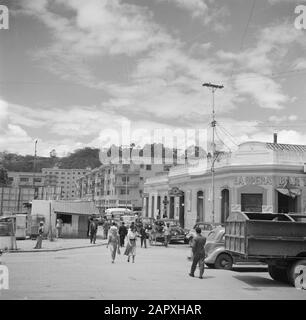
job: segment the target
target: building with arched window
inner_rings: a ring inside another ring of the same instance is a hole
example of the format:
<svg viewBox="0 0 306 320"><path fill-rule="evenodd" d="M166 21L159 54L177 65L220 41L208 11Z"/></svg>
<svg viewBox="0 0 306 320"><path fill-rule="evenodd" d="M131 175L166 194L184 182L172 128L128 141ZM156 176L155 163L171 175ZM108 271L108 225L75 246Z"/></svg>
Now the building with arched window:
<svg viewBox="0 0 306 320"><path fill-rule="evenodd" d="M179 219L183 227L190 228L198 221L224 223L231 212L236 210L250 212L274 213L278 212L282 213L294 212L299 213L306 212L306 146L273 143L253 142L241 143L235 152L223 155L215 163L214 193L212 189L211 163L209 159L190 165L172 167L168 173L147 179L144 188L144 215L156 217L157 213L172 218ZM212 194L214 194L215 205L214 216L212 216Z"/></svg>

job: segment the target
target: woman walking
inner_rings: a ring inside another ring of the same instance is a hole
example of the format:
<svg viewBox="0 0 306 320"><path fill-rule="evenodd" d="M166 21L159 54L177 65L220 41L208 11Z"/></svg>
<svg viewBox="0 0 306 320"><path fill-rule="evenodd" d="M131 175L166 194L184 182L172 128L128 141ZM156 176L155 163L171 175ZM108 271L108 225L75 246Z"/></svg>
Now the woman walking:
<svg viewBox="0 0 306 320"><path fill-rule="evenodd" d="M113 222L112 225L109 230L108 235L108 240L107 249L109 245L110 247L111 256L112 260L112 263L114 263L116 256L117 250L119 255L120 254L119 241L118 229L115 222Z"/></svg>
<svg viewBox="0 0 306 320"><path fill-rule="evenodd" d="M42 244L44 229L44 222L41 221L39 225L37 240L36 247L35 245L34 249L40 249L42 248Z"/></svg>
<svg viewBox="0 0 306 320"><path fill-rule="evenodd" d="M136 236L137 238L136 228L133 226L132 225L128 232L127 237L127 244L126 249L124 254L128 256L128 258L127 262L130 262L130 258L132 255L132 260L133 264L135 262L136 250Z"/></svg>

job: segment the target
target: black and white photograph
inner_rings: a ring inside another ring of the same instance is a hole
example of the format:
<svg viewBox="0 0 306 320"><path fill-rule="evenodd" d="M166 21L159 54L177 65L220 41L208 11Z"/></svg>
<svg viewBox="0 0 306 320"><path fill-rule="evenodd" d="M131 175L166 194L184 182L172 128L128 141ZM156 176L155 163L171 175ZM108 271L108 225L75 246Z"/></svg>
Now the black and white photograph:
<svg viewBox="0 0 306 320"><path fill-rule="evenodd" d="M234 304L228 309L217 304L205 310L205 301L251 301L255 312L260 312L260 301L306 301L306 0L0 0L0 301L35 300L101 300L101 315L132 318L153 315L166 318L177 315L205 319L243 314Z"/></svg>

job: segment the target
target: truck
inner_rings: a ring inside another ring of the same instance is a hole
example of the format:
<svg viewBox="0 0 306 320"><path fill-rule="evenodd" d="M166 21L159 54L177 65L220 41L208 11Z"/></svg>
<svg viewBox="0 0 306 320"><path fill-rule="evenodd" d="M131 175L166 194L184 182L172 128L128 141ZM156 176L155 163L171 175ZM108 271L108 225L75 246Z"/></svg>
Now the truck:
<svg viewBox="0 0 306 320"><path fill-rule="evenodd" d="M266 213L248 212L232 212L227 219L225 227L225 248L228 253L234 256L237 256L246 260L250 259L264 263L268 265L268 271L272 279L279 281L288 283L294 286L302 271L306 274L306 214L300 214Z"/></svg>

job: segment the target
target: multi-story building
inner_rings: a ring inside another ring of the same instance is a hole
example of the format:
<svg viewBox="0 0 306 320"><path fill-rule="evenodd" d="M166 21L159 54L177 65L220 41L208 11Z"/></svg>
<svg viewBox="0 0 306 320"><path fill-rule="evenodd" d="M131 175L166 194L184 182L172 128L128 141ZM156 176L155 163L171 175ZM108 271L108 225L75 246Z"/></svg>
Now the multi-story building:
<svg viewBox="0 0 306 320"><path fill-rule="evenodd" d="M35 172L8 172L9 185L4 187L0 187L0 215L5 214L10 214L14 213L27 212L25 205L29 203L34 199L48 200L51 199L58 199L60 196L60 189L56 187L49 187L45 186L45 178L44 174Z"/></svg>
<svg viewBox="0 0 306 320"><path fill-rule="evenodd" d="M8 175L10 186L15 187L43 187L45 184L45 177L43 173L35 172L8 172Z"/></svg>
<svg viewBox="0 0 306 320"><path fill-rule="evenodd" d="M90 168L84 169L60 169L57 167L52 168L42 168L42 174L44 177L44 185L46 186L57 187L61 188L61 199L72 200L78 198L77 193L77 185L76 181L82 176L90 172Z"/></svg>
<svg viewBox="0 0 306 320"><path fill-rule="evenodd" d="M132 164L112 164L104 165L89 172L78 180L79 190L79 197L82 199L94 200L96 205L100 210L100 212L109 207L124 207L131 208L135 210L142 210L142 202L144 183L147 177L151 177L169 170L169 165L161 164Z"/></svg>
<svg viewBox="0 0 306 320"><path fill-rule="evenodd" d="M171 168L168 174L147 179L145 184L144 209L144 216L157 217L156 208L160 208L167 217L178 219L183 227L190 228L198 221L224 223L231 212L238 211L270 213L306 213L306 145L299 145L279 144L276 139L275 143L254 142L247 142L240 144L237 150L232 153L224 154L214 165L214 186L212 182L212 161L209 157L194 165L184 165Z"/></svg>

